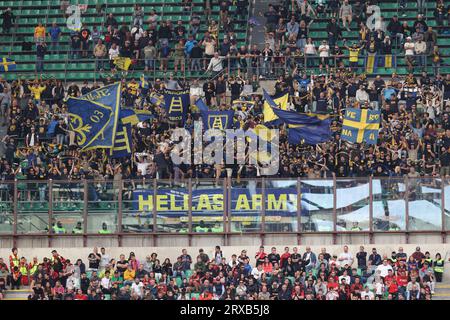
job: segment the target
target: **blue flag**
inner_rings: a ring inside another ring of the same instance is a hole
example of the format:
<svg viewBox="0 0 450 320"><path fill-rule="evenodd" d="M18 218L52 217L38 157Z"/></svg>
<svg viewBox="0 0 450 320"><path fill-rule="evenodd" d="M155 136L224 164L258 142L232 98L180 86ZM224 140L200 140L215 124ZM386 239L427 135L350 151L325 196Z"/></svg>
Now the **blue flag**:
<svg viewBox="0 0 450 320"><path fill-rule="evenodd" d="M346 140L353 143L360 143L365 142L369 144L376 144L377 142L380 125L381 116L379 111L364 109L359 109L347 108L345 112L341 135L342 139Z"/></svg>
<svg viewBox="0 0 450 320"><path fill-rule="evenodd" d="M298 144L303 144L314 145L328 141L331 137L330 124L331 126L331 118L322 120L319 124L309 125L289 125L288 134L288 142L295 145Z"/></svg>
<svg viewBox="0 0 450 320"><path fill-rule="evenodd" d="M165 107L169 121L180 121L184 123L190 103L190 90L175 90L165 89L164 93L164 97Z"/></svg>
<svg viewBox="0 0 450 320"><path fill-rule="evenodd" d="M313 145L327 141L331 138L331 129L330 131L331 120L328 115L312 114L304 114L291 111L283 110L276 108L272 108L275 115L284 123L288 125L288 142L291 144L304 144Z"/></svg>
<svg viewBox="0 0 450 320"><path fill-rule="evenodd" d="M201 115L202 117L204 130L212 129L216 129L223 130L232 128L233 124L234 110L229 110L227 111L212 111L202 112Z"/></svg>
<svg viewBox="0 0 450 320"><path fill-rule="evenodd" d="M69 124L70 130L74 131L76 136L76 141L79 147L83 150L88 150L100 148L113 148L118 122L120 106L121 83L116 83L90 92L79 98L74 98L70 97L67 101L69 117Z"/></svg>
<svg viewBox="0 0 450 320"><path fill-rule="evenodd" d="M284 110L276 108L272 108L273 112L279 117L282 122L291 125L310 125L319 124L324 119L328 118L328 116L321 115L315 114L304 114L293 111Z"/></svg>
<svg viewBox="0 0 450 320"><path fill-rule="evenodd" d="M208 112L209 110L208 106L204 103L203 99L199 98L195 103L195 104L198 108L200 112Z"/></svg>

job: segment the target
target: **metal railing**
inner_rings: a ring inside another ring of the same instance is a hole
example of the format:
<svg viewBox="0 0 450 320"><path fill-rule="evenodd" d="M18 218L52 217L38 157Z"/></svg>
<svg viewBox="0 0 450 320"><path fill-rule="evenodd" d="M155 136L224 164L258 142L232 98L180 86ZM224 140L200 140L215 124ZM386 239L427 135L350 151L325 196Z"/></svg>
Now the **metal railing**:
<svg viewBox="0 0 450 320"><path fill-rule="evenodd" d="M35 236L57 237L64 236L114 236L120 240L123 235L151 236L166 235L219 235L226 238L233 235L296 235L319 234L336 236L342 234L359 234L371 237L377 234L399 233L406 236L423 233L441 235L444 243L450 230L450 181L436 178L401 178L368 177L362 178L306 179L301 178L283 179L279 178L239 179L194 179L172 180L155 179L115 180L52 180L46 181L30 180L0 181L0 237ZM101 232L103 223L108 227ZM76 230L78 222L81 226Z"/></svg>
<svg viewBox="0 0 450 320"><path fill-rule="evenodd" d="M330 74L338 68L345 68L354 72L365 73L369 75L384 74L378 70L395 70L400 67L405 68L407 72L419 73L426 70L429 74L438 74L441 68L450 66L447 60L450 56L442 56L443 61L438 64L433 63L430 55L415 55L412 59L413 63L410 68L404 54L390 55L390 65L385 65L385 55L375 55L373 67L368 64L369 55L360 55L357 63L350 63L348 55L334 55L324 58L317 55L310 55L273 57L267 61L261 56L257 57L249 55L242 57L233 56L221 57L222 71L213 73L212 68L205 73L211 59L203 58L194 59L183 57L176 57L145 59L132 59L132 64L127 72L119 69L113 70L110 59L78 58L82 51L69 51L66 58L64 70L59 71L54 68L48 69L45 67L57 62L52 60L44 60L44 70L43 74L50 73L66 72L72 75L82 72L94 72L94 80L113 74L120 74L126 76L143 73L154 80L159 76L172 74L178 78L215 79L219 74L232 75L244 75L249 78L254 75L268 79L273 79L288 72L292 73L295 69L311 73ZM16 76L36 75L35 71L25 72L18 71L10 72L10 76ZM80 69L80 63L93 65L89 68ZM78 65L77 69L73 69L73 65ZM177 63L178 68L174 70ZM401 65L398 60L402 60ZM190 72L198 72L193 74Z"/></svg>

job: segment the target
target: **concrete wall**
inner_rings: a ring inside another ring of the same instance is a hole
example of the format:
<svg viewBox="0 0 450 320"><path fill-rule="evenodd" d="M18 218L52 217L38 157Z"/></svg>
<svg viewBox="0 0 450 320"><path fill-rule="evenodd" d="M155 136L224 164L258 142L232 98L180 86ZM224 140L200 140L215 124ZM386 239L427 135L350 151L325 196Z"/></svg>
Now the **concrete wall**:
<svg viewBox="0 0 450 320"><path fill-rule="evenodd" d="M262 240L260 235L252 234L237 234L225 236L212 234L199 236L196 235L191 237L191 241L189 244L189 236L182 234L171 234L154 236L150 235L142 235L130 234L121 236L121 247L169 247L192 246L211 246L215 245L226 246L258 246L262 244ZM17 247L24 248L67 247L72 248L79 247L83 247L83 240L82 236L59 237L55 236L50 239L45 235L32 237L18 237L16 241ZM288 244L315 245L320 246L333 244L333 234L314 234L302 233L299 238L294 234L290 235L270 234L265 234L263 244L283 245ZM444 241L442 235L438 233L426 233L410 234L408 240L404 234L397 234L375 233L371 242L377 245L404 244L411 243L434 244L440 244ZM371 246L370 236L363 234L337 234L335 244L339 245L352 244ZM87 247L97 246L114 247L119 247L118 236L105 236L99 237L87 236ZM13 245L12 237L0 236L0 248L11 248ZM445 243L450 243L450 234L444 237Z"/></svg>

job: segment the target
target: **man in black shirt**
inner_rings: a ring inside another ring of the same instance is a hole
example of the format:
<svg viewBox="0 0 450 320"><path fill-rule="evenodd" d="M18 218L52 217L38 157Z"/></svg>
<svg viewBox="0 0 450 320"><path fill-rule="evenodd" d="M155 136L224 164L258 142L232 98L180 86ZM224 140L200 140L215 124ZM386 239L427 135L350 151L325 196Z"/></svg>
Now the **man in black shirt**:
<svg viewBox="0 0 450 320"><path fill-rule="evenodd" d="M121 254L119 258L119 260L116 265L117 272L118 270L122 276L123 274L127 268L128 264L128 260L126 258L125 260L125 255Z"/></svg>
<svg viewBox="0 0 450 320"><path fill-rule="evenodd" d="M37 46L36 49L36 72L43 72L44 70L43 66L44 64L44 58L47 51L47 47L45 43L41 41Z"/></svg>
<svg viewBox="0 0 450 320"><path fill-rule="evenodd" d="M271 248L271 252L268 256L269 261L274 265L276 263L280 264L279 263L280 259L280 255L276 252L276 248L274 247Z"/></svg>
<svg viewBox="0 0 450 320"><path fill-rule="evenodd" d="M446 137L444 137L444 141L445 147L442 147L443 152L439 158L440 164L440 175L443 177L449 175L450 175L450 146L447 146L447 143L450 143L450 130L446 130ZM449 137L448 138L448 139L445 138Z"/></svg>
<svg viewBox="0 0 450 320"><path fill-rule="evenodd" d="M367 258L367 252L364 251L364 247L362 246L360 246L360 250L356 255L358 265L358 269L359 268L363 270L367 269L366 256Z"/></svg>

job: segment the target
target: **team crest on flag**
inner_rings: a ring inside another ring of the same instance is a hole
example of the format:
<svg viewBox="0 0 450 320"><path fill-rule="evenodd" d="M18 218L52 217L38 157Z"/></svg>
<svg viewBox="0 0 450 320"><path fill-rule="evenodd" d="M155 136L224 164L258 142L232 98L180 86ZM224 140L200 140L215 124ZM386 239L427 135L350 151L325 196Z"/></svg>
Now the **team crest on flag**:
<svg viewBox="0 0 450 320"><path fill-rule="evenodd" d="M79 147L84 150L89 150L99 148L113 148L118 122L120 107L120 101L121 83L116 83L93 91L79 98L74 98L70 97L67 102L69 117L69 129L75 132L76 141Z"/></svg>
<svg viewBox="0 0 450 320"><path fill-rule="evenodd" d="M181 121L184 123L188 109L190 105L190 90L175 90L165 89L164 94L164 102L169 121Z"/></svg>
<svg viewBox="0 0 450 320"><path fill-rule="evenodd" d="M210 129L214 129L223 130L232 128L233 123L234 111L209 111L207 112L202 112L202 116L204 128L206 130Z"/></svg>
<svg viewBox="0 0 450 320"><path fill-rule="evenodd" d="M365 109L360 109L346 108L345 114L342 128L341 137L346 140L353 143L360 143L364 142L368 144L376 144L378 137L378 133L380 126L380 111L377 111Z"/></svg>

